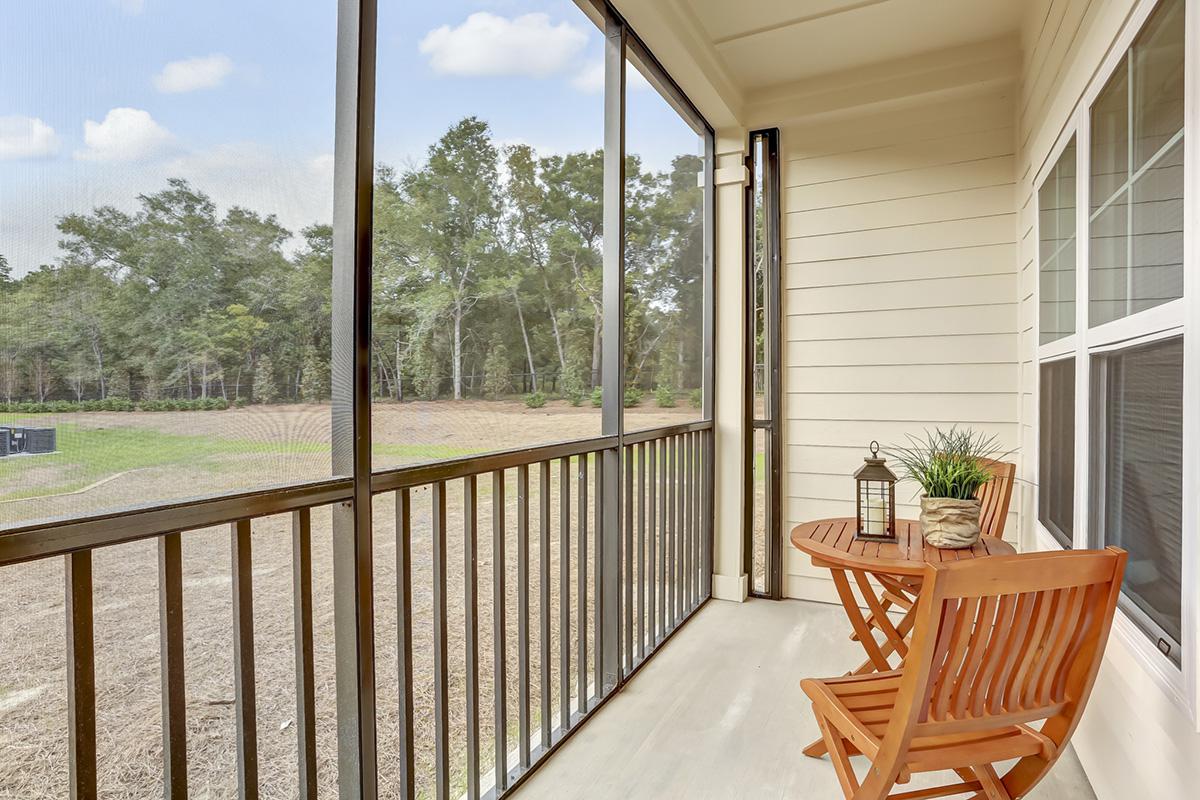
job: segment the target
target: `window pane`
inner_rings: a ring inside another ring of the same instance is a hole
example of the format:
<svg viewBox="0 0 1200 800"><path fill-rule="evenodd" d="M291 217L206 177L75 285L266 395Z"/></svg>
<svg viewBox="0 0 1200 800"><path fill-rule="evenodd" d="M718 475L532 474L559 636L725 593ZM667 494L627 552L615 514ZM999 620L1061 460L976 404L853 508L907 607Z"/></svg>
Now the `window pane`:
<svg viewBox="0 0 1200 800"><path fill-rule="evenodd" d="M1145 164L1184 126L1184 0L1165 0L1143 29L1133 47L1134 103L1134 171Z"/></svg>
<svg viewBox="0 0 1200 800"><path fill-rule="evenodd" d="M1129 170L1128 151L1129 145L1128 60L1122 60L1097 98L1091 110L1090 147L1090 204L1093 213L1110 199L1127 182Z"/></svg>
<svg viewBox="0 0 1200 800"><path fill-rule="evenodd" d="M0 457L0 525L36 518L90 514L150 503L331 476L329 373L336 2L246 3L215 0L203 3L20 3L5 5L5 43L0 51L0 264L0 412L0 428L35 428L26 457Z"/></svg>
<svg viewBox="0 0 1200 800"><path fill-rule="evenodd" d="M1184 67L1183 0L1163 0L1092 107L1091 228L1089 323L1095 326L1178 299L1183 295L1183 73ZM1128 131L1135 132L1131 148Z"/></svg>
<svg viewBox="0 0 1200 800"><path fill-rule="evenodd" d="M640 429L700 418L703 336L703 140L630 60L627 65L626 312L626 427Z"/></svg>
<svg viewBox="0 0 1200 800"><path fill-rule="evenodd" d="M1179 337L1094 358L1092 388L1093 444L1091 453L1093 526L1100 545L1118 545L1130 552L1123 592L1149 621L1174 641L1173 651L1177 658L1181 632L1182 391L1183 339Z"/></svg>
<svg viewBox="0 0 1200 800"><path fill-rule="evenodd" d="M1071 547L1073 532L1075 363L1073 359L1043 363L1040 368L1040 393L1038 519L1064 547Z"/></svg>
<svg viewBox="0 0 1200 800"><path fill-rule="evenodd" d="M1076 229L1075 210L1076 148L1073 137L1038 192L1040 271L1040 343L1044 344L1075 333L1075 285Z"/></svg>

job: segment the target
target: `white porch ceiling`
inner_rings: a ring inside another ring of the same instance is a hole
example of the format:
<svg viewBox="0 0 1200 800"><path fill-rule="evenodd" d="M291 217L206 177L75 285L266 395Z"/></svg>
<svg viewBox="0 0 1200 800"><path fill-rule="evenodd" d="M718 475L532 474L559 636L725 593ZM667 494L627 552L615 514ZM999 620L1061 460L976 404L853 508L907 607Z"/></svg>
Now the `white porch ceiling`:
<svg viewBox="0 0 1200 800"><path fill-rule="evenodd" d="M654 0L675 5L680 16L691 17L731 83L742 94L827 74L1017 33L1026 0Z"/></svg>

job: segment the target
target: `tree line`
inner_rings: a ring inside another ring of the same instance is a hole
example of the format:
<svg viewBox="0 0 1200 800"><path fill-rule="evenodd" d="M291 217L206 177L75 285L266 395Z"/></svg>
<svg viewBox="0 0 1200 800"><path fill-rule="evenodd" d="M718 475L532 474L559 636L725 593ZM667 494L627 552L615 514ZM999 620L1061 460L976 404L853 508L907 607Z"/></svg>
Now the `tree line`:
<svg viewBox="0 0 1200 800"><path fill-rule="evenodd" d="M332 228L325 224L309 225L296 238L271 215L235 206L222 213L204 192L181 179L171 179L162 191L140 196L133 213L106 206L60 218L58 258L16 280L0 255L0 397L3 401L219 399L232 403L325 400L330 392ZM461 398L473 392L496 396L550 387L578 404L598 380L603 332L601 285L603 152L540 154L527 145L497 146L486 123L470 116L454 125L429 149L425 163L402 171L381 164L374 188L373 371L378 398ZM626 373L630 386L677 392L700 384L703 228L700 156L680 154L665 171L654 171L629 155L626 166Z"/></svg>

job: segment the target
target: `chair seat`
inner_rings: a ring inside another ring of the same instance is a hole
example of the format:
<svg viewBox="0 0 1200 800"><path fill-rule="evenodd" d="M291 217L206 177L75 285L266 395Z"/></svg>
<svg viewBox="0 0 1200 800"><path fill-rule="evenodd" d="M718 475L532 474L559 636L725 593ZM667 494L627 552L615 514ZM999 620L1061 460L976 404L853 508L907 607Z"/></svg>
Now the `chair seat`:
<svg viewBox="0 0 1200 800"><path fill-rule="evenodd" d="M902 672L890 672L825 679L805 679L800 686L826 718L859 753L874 759L893 716ZM976 763L1000 761L1045 753L1047 740L1032 729L1021 725L1005 725L987 729L960 733L918 736L912 740L906 761L908 772L924 772L956 768L964 765L964 753Z"/></svg>

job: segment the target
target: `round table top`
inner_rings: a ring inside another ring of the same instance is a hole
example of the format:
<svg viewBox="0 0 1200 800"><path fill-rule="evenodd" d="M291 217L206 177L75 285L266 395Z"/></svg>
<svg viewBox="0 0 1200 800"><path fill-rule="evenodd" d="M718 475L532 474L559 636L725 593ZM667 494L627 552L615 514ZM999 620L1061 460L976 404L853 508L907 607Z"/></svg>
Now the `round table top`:
<svg viewBox="0 0 1200 800"><path fill-rule="evenodd" d="M996 537L982 536L979 542L970 548L958 549L937 548L924 542L919 520L896 519L897 537L895 542L875 542L855 539L856 517L818 519L800 524L791 531L792 546L813 557L813 564L901 575L922 575L925 564L976 558L991 555L1008 555L1016 553L1014 546Z"/></svg>

